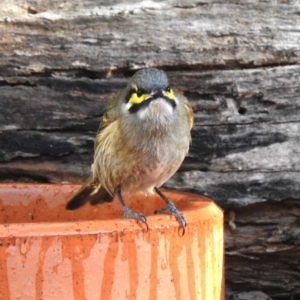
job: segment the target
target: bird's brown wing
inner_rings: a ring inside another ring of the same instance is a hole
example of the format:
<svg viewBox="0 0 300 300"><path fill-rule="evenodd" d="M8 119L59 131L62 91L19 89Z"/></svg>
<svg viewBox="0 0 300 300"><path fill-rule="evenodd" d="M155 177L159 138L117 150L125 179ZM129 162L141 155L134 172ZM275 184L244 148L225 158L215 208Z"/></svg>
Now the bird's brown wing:
<svg viewBox="0 0 300 300"><path fill-rule="evenodd" d="M190 103L186 97L179 93L176 93L176 96L178 99L183 105L183 107L185 110L188 121L189 129L191 130L193 128L194 122L194 114Z"/></svg>
<svg viewBox="0 0 300 300"><path fill-rule="evenodd" d="M66 209L71 210L77 209L78 208L89 202L93 205L100 203L108 202L112 201L113 197L106 191L100 183L95 184L95 182L91 175L84 183L81 187L74 195L69 201L66 206Z"/></svg>
<svg viewBox="0 0 300 300"><path fill-rule="evenodd" d="M191 106L189 102L187 101L186 100L185 107L187 113L188 119L189 127L191 130L194 124L194 114Z"/></svg>
<svg viewBox="0 0 300 300"><path fill-rule="evenodd" d="M119 97L122 97L121 93L123 92L121 91L115 95L112 99L110 99L107 105L107 109L102 118L100 122L99 127L97 132L96 137L94 141L94 151L96 150L98 146L102 141L101 137L100 139L100 134L103 130L105 128L114 122L118 117L118 115L115 109L114 108L117 104L116 102L118 101Z"/></svg>
<svg viewBox="0 0 300 300"><path fill-rule="evenodd" d="M84 182L84 183L81 187L74 195L69 201L66 206L66 209L71 210L76 209L82 206L89 201L93 205L100 203L112 201L113 198L99 182L91 176ZM114 112L113 108L116 104L117 99L120 95L119 93L108 102L107 110L104 114L101 120L94 142L94 148L95 152L101 142L103 142L103 138L101 138L101 134L102 130L111 124L117 119L117 115Z"/></svg>

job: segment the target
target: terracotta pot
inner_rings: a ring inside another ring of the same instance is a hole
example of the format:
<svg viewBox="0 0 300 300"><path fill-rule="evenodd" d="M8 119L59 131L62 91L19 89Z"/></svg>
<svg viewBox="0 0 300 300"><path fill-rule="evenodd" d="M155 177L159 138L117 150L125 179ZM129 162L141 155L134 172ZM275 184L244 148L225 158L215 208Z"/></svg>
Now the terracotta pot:
<svg viewBox="0 0 300 300"><path fill-rule="evenodd" d="M210 199L192 194L170 191L164 191L167 195L183 213L188 223L184 237L180 235L179 226L174 217L169 215L153 215L154 210L165 205L159 197L138 195L131 199L125 198L128 205L135 211L144 213L147 217L149 228L148 232L134 220L121 218L122 208L116 199L111 203L95 206L88 205L76 211L66 211L64 207L67 201L79 186L75 185L1 184L0 192L0 299L50 299L68 300L72 299L103 300L132 299L219 300L222 296L223 244L223 213Z"/></svg>

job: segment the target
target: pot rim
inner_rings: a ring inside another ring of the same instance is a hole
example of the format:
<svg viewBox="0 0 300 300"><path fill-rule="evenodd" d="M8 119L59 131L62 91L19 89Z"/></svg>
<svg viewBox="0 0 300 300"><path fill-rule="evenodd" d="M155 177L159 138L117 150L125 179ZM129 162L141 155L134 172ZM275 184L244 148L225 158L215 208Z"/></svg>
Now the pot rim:
<svg viewBox="0 0 300 300"><path fill-rule="evenodd" d="M110 234L117 232L124 234L130 232L142 233L147 234L147 230L143 224L140 225L136 220L123 218L118 218L103 220L88 220L57 222L39 222L17 223L4 223L0 224L0 238L14 237L37 236L73 235L92 234ZM189 226L189 224L201 223L210 218L215 218L218 213L222 213L222 209L217 206L212 200L204 196L199 195L186 192L164 189L167 194L175 193L181 196L185 196L189 198L186 206L181 211L186 219L188 225L185 230L189 230L189 227L195 229L195 226ZM174 216L167 214L159 214L147 216L147 221L149 228L149 232L154 230L169 229L179 230L178 223ZM63 187L68 188L78 186L73 184L56 184L16 183L0 183L0 189L17 188L22 189L35 188L40 187L58 189ZM201 213L205 207L205 214Z"/></svg>

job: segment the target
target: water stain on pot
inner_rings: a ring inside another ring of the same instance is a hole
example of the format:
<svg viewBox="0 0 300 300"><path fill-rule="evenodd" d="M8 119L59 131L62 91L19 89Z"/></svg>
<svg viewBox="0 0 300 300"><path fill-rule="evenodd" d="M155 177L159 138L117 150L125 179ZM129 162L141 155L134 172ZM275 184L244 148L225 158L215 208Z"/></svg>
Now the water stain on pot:
<svg viewBox="0 0 300 300"><path fill-rule="evenodd" d="M104 219L118 213L122 214L121 207L116 208L114 203L96 209L89 206L70 214L64 210L64 205L77 186L64 186L60 190L57 185L37 186L34 194L30 185L26 185L11 192L11 187L6 187L6 192L0 189L0 207L5 213L1 216L0 233L0 259L1 278L0 283L0 299L73 299L77 300L86 299L90 300L107 299L173 299L177 300L196 299L220 299L220 288L217 284L222 276L222 220L222 212L206 198L190 194L186 205L197 207L197 214L189 208L184 212L189 224L183 237L178 235L178 224L174 217L169 215L148 216L149 232L144 231L134 220L114 219ZM184 198L188 196L183 193L173 193L170 198L177 200L182 209L184 209ZM132 210L141 211L146 204L140 200L133 203ZM162 204L154 201L146 210L153 211ZM194 205L192 199L199 200L203 199ZM107 209L106 213L102 214L103 209ZM103 219L98 219L100 213Z"/></svg>
<svg viewBox="0 0 300 300"><path fill-rule="evenodd" d="M0 274L1 272L0 281L0 299L11 299L10 291L9 287L10 286L6 283L10 281L9 280L8 275L11 270L8 270L7 266L6 261L8 255L7 251L7 247L8 245L2 240L1 239L0 248Z"/></svg>

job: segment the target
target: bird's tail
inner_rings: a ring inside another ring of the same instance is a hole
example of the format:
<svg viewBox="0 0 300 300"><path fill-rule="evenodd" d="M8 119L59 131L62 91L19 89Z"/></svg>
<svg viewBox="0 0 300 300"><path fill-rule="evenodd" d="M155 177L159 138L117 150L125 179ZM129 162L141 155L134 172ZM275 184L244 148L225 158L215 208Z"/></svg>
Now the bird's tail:
<svg viewBox="0 0 300 300"><path fill-rule="evenodd" d="M106 190L101 184L95 184L95 183L92 177L89 177L81 187L74 195L69 201L66 205L66 209L69 210L73 210L78 208L90 201L91 205L95 205L99 203L107 202L111 202L113 198Z"/></svg>

